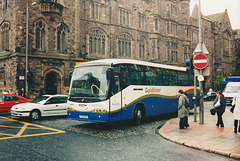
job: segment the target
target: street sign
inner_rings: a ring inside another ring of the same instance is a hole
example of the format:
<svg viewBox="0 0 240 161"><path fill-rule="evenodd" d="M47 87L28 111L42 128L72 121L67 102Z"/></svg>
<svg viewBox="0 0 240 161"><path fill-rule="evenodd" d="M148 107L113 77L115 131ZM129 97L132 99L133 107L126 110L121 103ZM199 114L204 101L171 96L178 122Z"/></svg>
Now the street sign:
<svg viewBox="0 0 240 161"><path fill-rule="evenodd" d="M197 78L199 82L204 81L204 79L203 75L199 75Z"/></svg>
<svg viewBox="0 0 240 161"><path fill-rule="evenodd" d="M206 55L202 54L200 54L196 55L193 59L193 64L195 68L199 69L203 69L207 66L208 62L208 59Z"/></svg>

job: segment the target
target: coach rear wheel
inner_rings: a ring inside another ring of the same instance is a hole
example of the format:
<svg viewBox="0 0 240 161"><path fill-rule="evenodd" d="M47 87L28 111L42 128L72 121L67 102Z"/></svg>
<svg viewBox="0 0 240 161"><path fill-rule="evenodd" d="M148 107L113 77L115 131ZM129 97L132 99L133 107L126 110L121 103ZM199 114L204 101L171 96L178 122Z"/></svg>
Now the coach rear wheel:
<svg viewBox="0 0 240 161"><path fill-rule="evenodd" d="M143 119L143 112L141 107L139 106L137 106L134 112L134 115L133 120L135 125L140 125L142 123Z"/></svg>

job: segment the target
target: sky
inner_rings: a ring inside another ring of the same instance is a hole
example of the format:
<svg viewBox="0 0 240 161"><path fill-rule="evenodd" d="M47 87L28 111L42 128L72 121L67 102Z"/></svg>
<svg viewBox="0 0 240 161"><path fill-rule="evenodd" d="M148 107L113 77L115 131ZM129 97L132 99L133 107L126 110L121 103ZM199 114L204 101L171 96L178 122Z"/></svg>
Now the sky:
<svg viewBox="0 0 240 161"><path fill-rule="evenodd" d="M228 13L232 27L232 29L240 29L240 0L201 0L201 11L203 15L210 15L212 14L224 12L226 8L228 11ZM198 4L199 0L190 0L190 12L191 14L195 4Z"/></svg>

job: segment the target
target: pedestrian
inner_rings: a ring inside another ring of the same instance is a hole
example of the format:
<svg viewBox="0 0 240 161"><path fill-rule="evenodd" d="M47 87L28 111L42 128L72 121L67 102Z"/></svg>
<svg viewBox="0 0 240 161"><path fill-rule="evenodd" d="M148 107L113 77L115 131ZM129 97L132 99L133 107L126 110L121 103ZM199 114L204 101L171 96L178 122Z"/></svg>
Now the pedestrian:
<svg viewBox="0 0 240 161"><path fill-rule="evenodd" d="M39 97L41 97L41 96L46 94L45 89L43 88L40 89Z"/></svg>
<svg viewBox="0 0 240 161"><path fill-rule="evenodd" d="M240 91L237 96L233 99L232 106L235 106L233 110L234 118L234 133L237 133L237 128L238 126L238 131L240 134ZM239 123L239 128L238 125L238 121Z"/></svg>
<svg viewBox="0 0 240 161"><path fill-rule="evenodd" d="M11 87L8 92L9 94L13 94L13 89Z"/></svg>
<svg viewBox="0 0 240 161"><path fill-rule="evenodd" d="M15 95L20 95L19 92L19 90L16 90Z"/></svg>
<svg viewBox="0 0 240 161"><path fill-rule="evenodd" d="M188 127L190 125L187 125L186 118L187 115L188 117L188 109L186 107L186 101L190 102L189 101L187 97L184 93L183 90L180 90L178 91L179 93L178 99L179 97L178 104L178 117L180 118L179 125L179 129L184 129L184 127Z"/></svg>
<svg viewBox="0 0 240 161"><path fill-rule="evenodd" d="M21 96L24 97L26 97L26 93L23 87L21 91Z"/></svg>
<svg viewBox="0 0 240 161"><path fill-rule="evenodd" d="M219 91L217 91L216 94L217 95L214 101L213 105L218 117L217 120L216 126L220 128L224 128L224 124L223 121L222 116L225 111L226 105L226 100L223 94Z"/></svg>

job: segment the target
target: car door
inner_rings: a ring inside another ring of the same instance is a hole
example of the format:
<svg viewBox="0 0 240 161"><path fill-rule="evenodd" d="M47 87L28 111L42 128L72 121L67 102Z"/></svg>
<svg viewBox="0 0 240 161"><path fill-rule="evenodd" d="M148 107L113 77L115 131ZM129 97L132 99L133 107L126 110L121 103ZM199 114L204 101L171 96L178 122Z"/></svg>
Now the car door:
<svg viewBox="0 0 240 161"><path fill-rule="evenodd" d="M69 99L65 96L61 96L59 97L60 99L60 103L58 105L59 111L59 115L67 115L67 99Z"/></svg>
<svg viewBox="0 0 240 161"><path fill-rule="evenodd" d="M53 97L52 97L49 99L44 103L42 109L43 107L42 111L43 109L42 115L45 116L59 115L59 106L60 98L57 96Z"/></svg>
<svg viewBox="0 0 240 161"><path fill-rule="evenodd" d="M2 110L5 111L10 111L11 107L14 105L20 103L18 101L20 100L16 97L11 95L6 95L4 98L4 103L2 104L3 106Z"/></svg>

